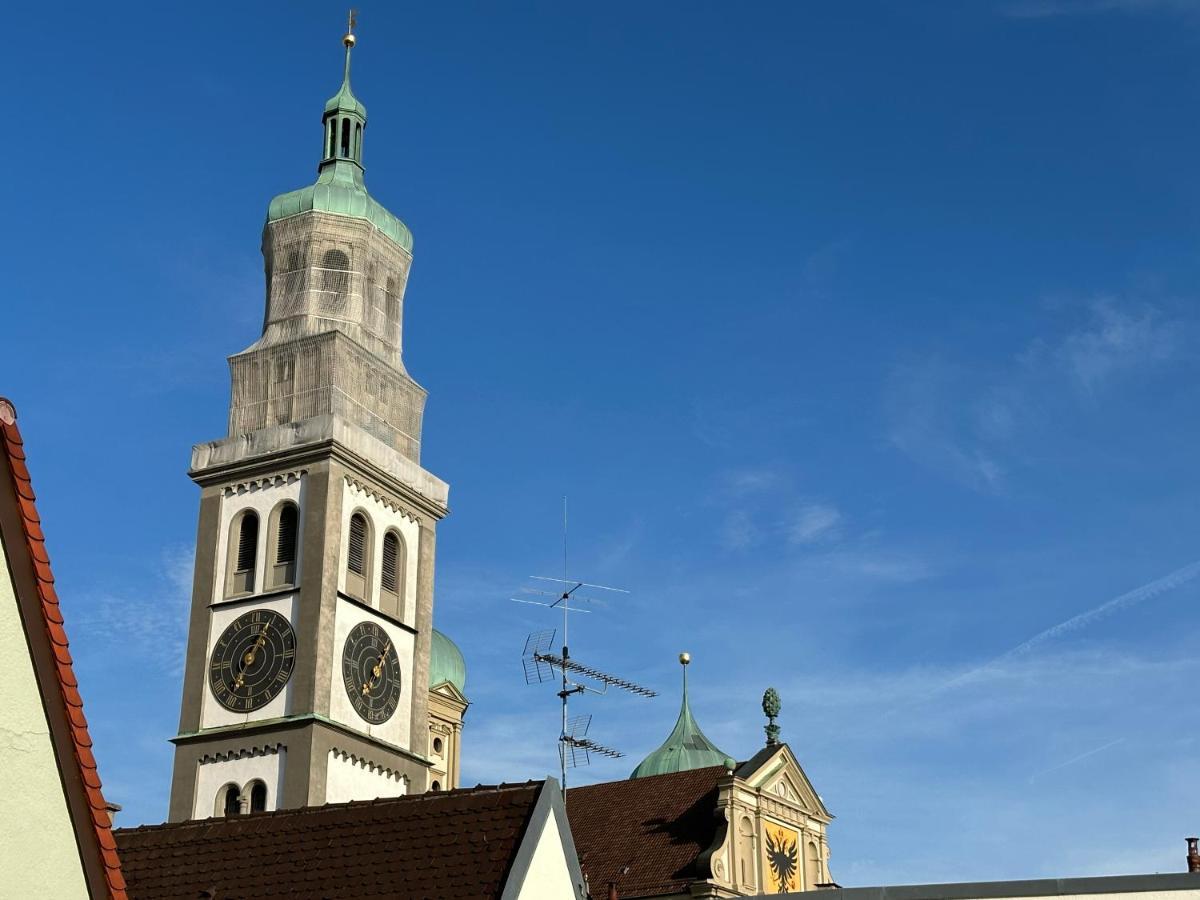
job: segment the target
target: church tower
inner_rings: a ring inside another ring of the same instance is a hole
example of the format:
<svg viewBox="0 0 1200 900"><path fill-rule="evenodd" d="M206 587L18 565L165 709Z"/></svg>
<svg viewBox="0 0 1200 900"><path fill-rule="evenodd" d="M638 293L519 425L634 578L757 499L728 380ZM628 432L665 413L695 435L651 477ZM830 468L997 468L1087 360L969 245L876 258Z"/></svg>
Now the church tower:
<svg viewBox="0 0 1200 900"><path fill-rule="evenodd" d="M190 475L201 489L194 582L169 817L172 821L424 791L451 773L431 754L430 677L435 529L448 510L448 485L420 466L421 430L426 391L408 375L402 359L403 300L412 258L412 237L407 227L366 192L362 153L368 112L350 89L352 30L345 37L345 72L340 90L325 104L317 182L271 200L262 237L267 301L262 336L231 359L232 393L227 437L193 447Z"/></svg>

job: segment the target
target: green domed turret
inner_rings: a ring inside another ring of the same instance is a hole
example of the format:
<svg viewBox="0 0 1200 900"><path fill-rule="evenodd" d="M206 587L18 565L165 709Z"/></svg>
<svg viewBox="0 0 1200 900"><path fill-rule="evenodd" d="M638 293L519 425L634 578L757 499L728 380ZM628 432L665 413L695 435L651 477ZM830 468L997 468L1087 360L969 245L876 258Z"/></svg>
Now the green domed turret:
<svg viewBox="0 0 1200 900"><path fill-rule="evenodd" d="M322 118L324 132L322 154L316 183L275 197L269 205L267 223L312 210L364 219L397 244L412 253L412 234L404 223L370 196L365 187L363 176L363 139L367 121L366 107L352 92L350 84L351 51L356 37L349 31L343 39L345 46L344 78L340 90L326 103Z"/></svg>
<svg viewBox="0 0 1200 900"><path fill-rule="evenodd" d="M631 779L727 764L729 756L718 748L704 735L691 713L688 699L686 669L690 661L690 654L682 653L679 658L683 668L683 696L681 709L675 727L665 742L642 761L631 774Z"/></svg>
<svg viewBox="0 0 1200 900"><path fill-rule="evenodd" d="M461 693L465 694L466 669L464 657L457 645L441 632L435 629L432 633L432 639L429 674L429 687L432 688L443 683L449 682Z"/></svg>

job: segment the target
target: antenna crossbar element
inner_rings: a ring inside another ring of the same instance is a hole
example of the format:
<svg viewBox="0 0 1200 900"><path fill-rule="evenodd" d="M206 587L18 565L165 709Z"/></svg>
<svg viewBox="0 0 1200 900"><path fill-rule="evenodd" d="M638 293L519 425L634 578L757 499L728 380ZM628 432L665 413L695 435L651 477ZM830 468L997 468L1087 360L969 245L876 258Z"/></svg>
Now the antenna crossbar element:
<svg viewBox="0 0 1200 900"><path fill-rule="evenodd" d="M625 690L631 693L648 698L656 697L658 692L628 680L599 670L581 663L575 660L544 651L535 651L532 658L536 664L544 664L554 669L571 672L596 681Z"/></svg>
<svg viewBox="0 0 1200 900"><path fill-rule="evenodd" d="M590 715L574 717L567 724L566 730L560 739L566 751L564 759L569 758L572 768L590 764L590 752L614 759L623 757L624 753L600 744L586 737L592 719Z"/></svg>
<svg viewBox="0 0 1200 900"><path fill-rule="evenodd" d="M630 593L629 590L617 588L574 580L532 575L532 579L575 585L572 590L582 587L587 587L622 593Z"/></svg>
<svg viewBox="0 0 1200 900"><path fill-rule="evenodd" d="M540 601L517 598L510 598L511 601L531 605L537 605L546 608L555 608L564 609L570 612L590 613L590 610L569 606L564 603L561 607L558 602L552 603L548 603Z"/></svg>

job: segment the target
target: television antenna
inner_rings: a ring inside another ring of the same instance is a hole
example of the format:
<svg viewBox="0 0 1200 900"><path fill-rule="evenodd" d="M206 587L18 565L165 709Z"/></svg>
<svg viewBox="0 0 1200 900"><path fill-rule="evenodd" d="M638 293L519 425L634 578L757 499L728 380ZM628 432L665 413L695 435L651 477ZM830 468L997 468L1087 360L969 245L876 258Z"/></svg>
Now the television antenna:
<svg viewBox="0 0 1200 900"><path fill-rule="evenodd" d="M628 590L567 578L567 500L563 497L563 578L535 575L529 577L539 586L523 588L523 593L536 597L511 597L512 602L535 605L562 613L562 644L556 645L557 630L531 632L526 638L522 659L526 684L538 684L558 681L560 685L561 727L558 743L561 781L565 804L567 783L567 769L589 764L591 753L614 759L624 756L621 751L598 743L587 737L591 715L569 718L569 702L572 695L588 693L604 695L611 686L645 698L657 697L657 692L632 681L586 664L570 656L568 641L571 613L592 613L586 605L603 605L605 601L594 593L629 594Z"/></svg>

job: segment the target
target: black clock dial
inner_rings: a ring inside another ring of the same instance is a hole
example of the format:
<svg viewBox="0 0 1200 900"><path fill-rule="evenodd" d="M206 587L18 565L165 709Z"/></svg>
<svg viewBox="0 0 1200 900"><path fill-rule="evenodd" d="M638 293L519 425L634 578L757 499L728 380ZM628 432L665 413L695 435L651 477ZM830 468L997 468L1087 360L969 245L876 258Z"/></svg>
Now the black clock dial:
<svg viewBox="0 0 1200 900"><path fill-rule="evenodd" d="M290 678L295 663L295 634L287 619L277 612L261 609L243 613L227 627L218 639L211 654L209 672L210 686L214 696L223 707L234 712L248 712L262 708L278 695Z"/></svg>
<svg viewBox="0 0 1200 900"><path fill-rule="evenodd" d="M378 623L367 621L352 627L344 646L342 666L344 684L351 703L360 717L372 725L387 721L394 713L400 702L402 690L402 676L400 662L388 633Z"/></svg>

